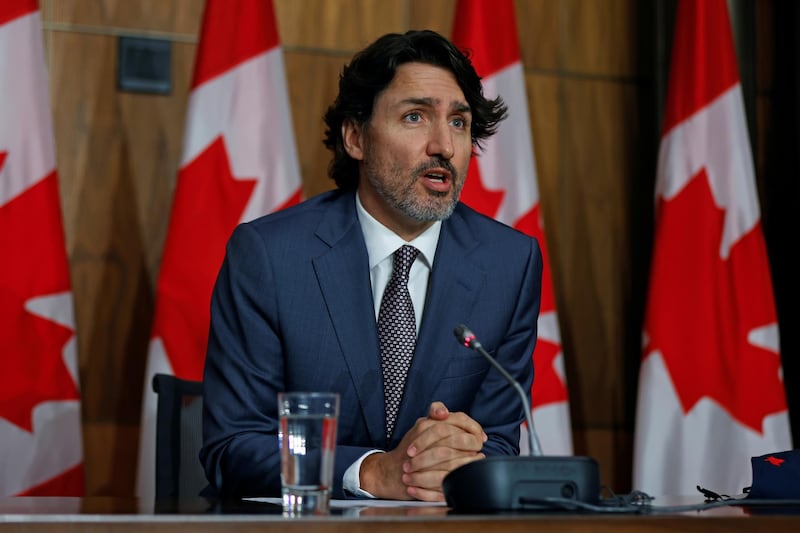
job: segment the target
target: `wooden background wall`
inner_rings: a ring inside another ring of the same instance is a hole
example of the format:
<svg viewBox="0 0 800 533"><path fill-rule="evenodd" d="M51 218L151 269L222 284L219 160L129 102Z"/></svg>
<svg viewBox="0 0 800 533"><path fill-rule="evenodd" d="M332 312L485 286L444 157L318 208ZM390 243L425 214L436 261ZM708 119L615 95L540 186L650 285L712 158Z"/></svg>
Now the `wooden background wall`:
<svg viewBox="0 0 800 533"><path fill-rule="evenodd" d="M40 0L49 68L63 208L76 311L83 404L87 493L91 495L130 495L134 489L144 368L158 271L180 155L188 87L193 67L204 0ZM629 490L641 323L649 257L655 165L670 1L610 0L516 0L517 20L520 31L541 197L552 266L568 376L576 453L592 455L600 462L602 482L617 492ZM322 144L322 114L335 95L339 69L355 51L385 32L427 27L450 36L455 0L274 0L285 57L295 132L306 196L311 196L334 186L326 175L328 155ZM173 88L169 95L125 93L116 88L117 39L121 34L171 40ZM760 71L759 128L765 129L770 108L769 70ZM771 2L758 3L759 36L769 35ZM763 136L757 136L760 169L765 157Z"/></svg>

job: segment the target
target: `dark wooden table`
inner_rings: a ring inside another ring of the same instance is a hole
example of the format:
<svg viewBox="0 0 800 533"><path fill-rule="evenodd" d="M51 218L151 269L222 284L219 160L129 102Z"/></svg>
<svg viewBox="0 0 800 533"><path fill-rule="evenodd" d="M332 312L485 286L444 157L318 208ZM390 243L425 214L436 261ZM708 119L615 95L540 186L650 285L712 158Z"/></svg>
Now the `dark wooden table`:
<svg viewBox="0 0 800 533"><path fill-rule="evenodd" d="M198 498L177 502L144 503L135 499L115 498L23 498L0 498L0 532L7 532L221 532L266 532L277 531L323 533L431 532L444 533L490 533L498 530L503 533L638 532L658 532L673 531L707 533L736 531L777 533L783 531L800 532L800 507L774 507L753 509L737 506L685 512L626 515L614 514L575 513L562 511L481 515L456 513L444 506L421 506L334 508L329 515L298 518L283 517L279 506L271 503L250 501L223 503ZM696 497L656 500L653 505L668 506L703 503Z"/></svg>

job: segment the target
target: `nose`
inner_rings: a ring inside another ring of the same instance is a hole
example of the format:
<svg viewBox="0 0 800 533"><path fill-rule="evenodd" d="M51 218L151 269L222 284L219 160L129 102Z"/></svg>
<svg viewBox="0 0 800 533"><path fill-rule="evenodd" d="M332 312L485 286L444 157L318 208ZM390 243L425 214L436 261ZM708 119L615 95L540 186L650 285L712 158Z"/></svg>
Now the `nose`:
<svg viewBox="0 0 800 533"><path fill-rule="evenodd" d="M428 144L427 155L432 156L439 156L447 160L451 159L454 155L454 146L452 133L448 124L433 126Z"/></svg>

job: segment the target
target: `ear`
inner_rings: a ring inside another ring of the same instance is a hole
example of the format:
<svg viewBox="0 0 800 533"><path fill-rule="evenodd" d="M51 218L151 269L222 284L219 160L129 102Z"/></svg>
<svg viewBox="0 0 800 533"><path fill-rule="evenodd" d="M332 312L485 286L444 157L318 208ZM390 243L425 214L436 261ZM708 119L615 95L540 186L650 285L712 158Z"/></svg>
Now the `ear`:
<svg viewBox="0 0 800 533"><path fill-rule="evenodd" d="M342 125L342 137L344 149L353 160L363 160L364 156L364 149L363 145L364 139L364 131L363 126L352 119L346 119Z"/></svg>

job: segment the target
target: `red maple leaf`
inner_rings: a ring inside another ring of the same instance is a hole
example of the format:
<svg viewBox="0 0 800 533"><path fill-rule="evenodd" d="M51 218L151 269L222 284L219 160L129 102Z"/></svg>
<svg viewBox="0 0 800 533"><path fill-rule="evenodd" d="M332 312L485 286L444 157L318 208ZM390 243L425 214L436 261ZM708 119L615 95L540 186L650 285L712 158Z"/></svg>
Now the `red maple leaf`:
<svg viewBox="0 0 800 533"><path fill-rule="evenodd" d="M656 240L645 330L648 340L644 354L661 351L684 412L689 412L700 399L706 397L714 399L737 421L761 433L764 417L787 409L780 375L780 359L775 352L754 345L748 341L748 335L757 328L776 325L776 314L760 222L734 243L726 260L720 257L720 247L725 211L715 206L704 168L670 201L659 200Z"/></svg>
<svg viewBox="0 0 800 533"><path fill-rule="evenodd" d="M542 285L542 289L540 309L540 313L552 311L556 310L555 300L547 247L545 244L545 236L541 222L540 203L536 203L531 210L524 214L512 225L517 229L528 235L535 237L539 243L543 262Z"/></svg>
<svg viewBox="0 0 800 533"><path fill-rule="evenodd" d="M569 399L566 386L554 367L555 360L561 351L561 344L539 336L533 355L535 380L535 384L532 388L532 405L537 407L551 403L565 402ZM487 189L483 186L481 174L477 163L477 159L474 155L471 160L466 183L461 195L461 200L483 214L495 218L505 195L505 190L494 191ZM540 242L544 265L542 283L540 314L555 311L555 302L552 283L540 214L538 203L514 223L515 228L536 238Z"/></svg>
<svg viewBox="0 0 800 533"><path fill-rule="evenodd" d="M532 404L537 407L551 403L568 402L568 392L562 377L557 374L554 366L555 360L562 350L562 345L539 335L533 356L535 371L535 384L532 388ZM543 229L541 222L540 205L538 202L534 207L522 216L515 222L514 227L523 232L536 238L540 244L543 262L543 268L541 288L540 316L545 313L555 312L556 308L548 254Z"/></svg>
<svg viewBox="0 0 800 533"><path fill-rule="evenodd" d="M31 313L25 309L26 303L34 298L70 291L70 285L59 198L57 175L55 171L0 207L0 329L0 351L3 355L3 370L0 374L0 415L26 431L32 432L32 411L36 405L47 401L74 400L79 398L79 392L63 360L63 348L74 333L71 329ZM5 159L5 154L0 154L0 169Z"/></svg>
<svg viewBox="0 0 800 533"><path fill-rule="evenodd" d="M568 401L567 389L561 377L556 372L554 365L555 360L561 351L561 345L539 337L533 354L535 382L531 389L532 395L532 406L539 407L552 403L559 403Z"/></svg>
<svg viewBox="0 0 800 533"><path fill-rule="evenodd" d="M232 174L227 151L222 137L218 137L190 163L183 167L179 173L157 288L157 303L154 321L153 336L162 338L175 375L188 379L201 380L205 355L210 315L209 304L215 280L224 257L226 243L241 217L256 184L256 179L235 179ZM284 205L290 205L298 201L303 190L299 189Z"/></svg>

